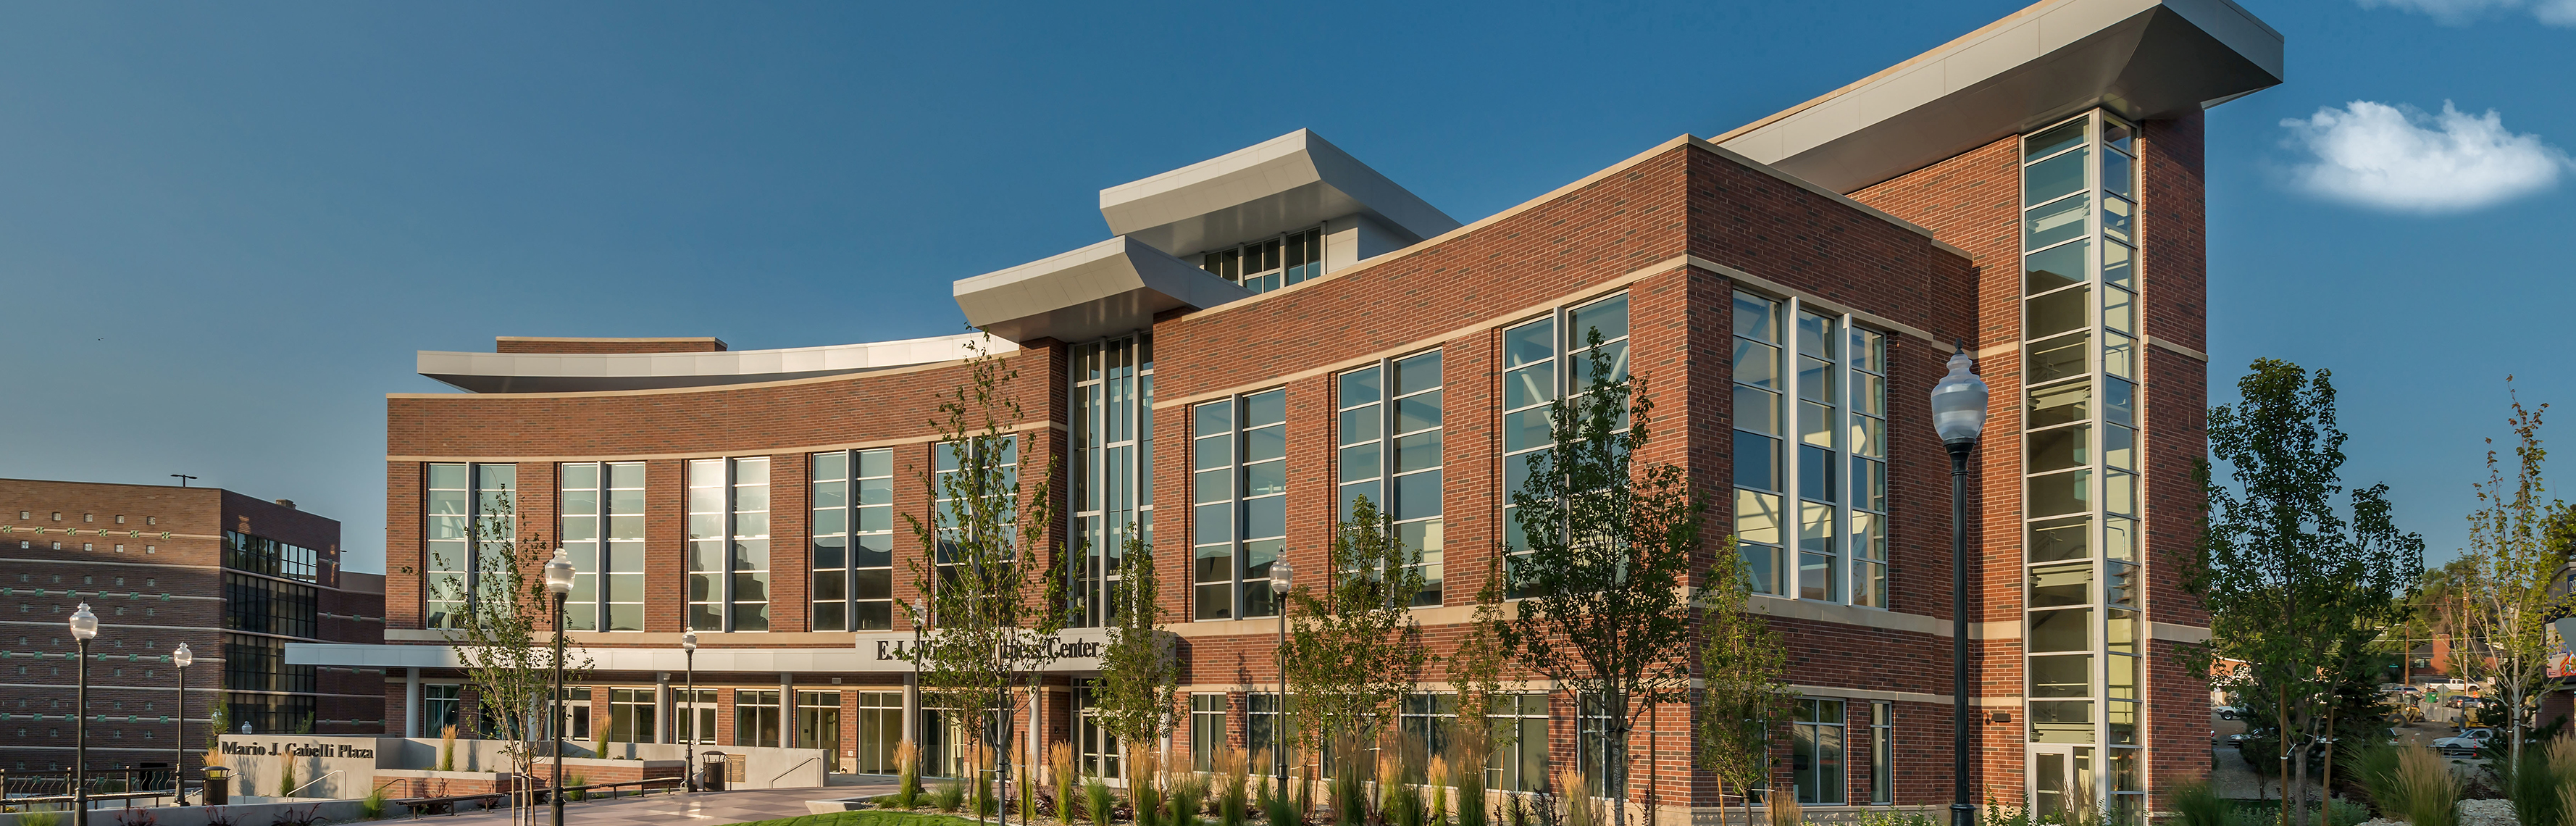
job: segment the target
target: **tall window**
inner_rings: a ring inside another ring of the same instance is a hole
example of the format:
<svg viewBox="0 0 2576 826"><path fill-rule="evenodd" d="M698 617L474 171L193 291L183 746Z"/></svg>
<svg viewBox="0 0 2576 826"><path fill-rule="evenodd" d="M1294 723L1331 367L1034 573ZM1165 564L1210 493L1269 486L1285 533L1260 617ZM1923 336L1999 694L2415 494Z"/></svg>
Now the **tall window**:
<svg viewBox="0 0 2576 826"><path fill-rule="evenodd" d="M591 739L592 725L592 691L589 687L569 686L557 697L555 723L561 736L569 739L584 740Z"/></svg>
<svg viewBox="0 0 2576 826"><path fill-rule="evenodd" d="M1503 436L1505 455L1504 525L1507 577L1530 548L1509 498L1522 490L1531 461L1553 446L1549 403L1560 397L1581 394L1590 383L1593 353L1587 341L1596 330L1602 339L1601 352L1610 357L1610 376L1614 380L1628 376L1629 297L1623 292L1506 329L1502 338L1505 358Z"/></svg>
<svg viewBox="0 0 2576 826"><path fill-rule="evenodd" d="M1257 773L1273 772L1282 756L1280 750L1282 742L1293 742L1296 705L1293 696L1288 703L1286 713L1282 715L1279 695L1272 693L1251 693L1246 695L1246 752L1253 757L1252 770Z"/></svg>
<svg viewBox="0 0 2576 826"><path fill-rule="evenodd" d="M862 691L857 694L857 732L855 772L866 774L895 774L898 769L894 757L894 751L902 736L903 696L901 692Z"/></svg>
<svg viewBox="0 0 2576 826"><path fill-rule="evenodd" d="M1444 569L1443 492L1443 405L1441 352L1436 350L1342 373L1336 381L1338 467L1340 486L1339 519L1349 519L1357 499L1366 495L1395 525L1398 538L1407 552L1420 552L1425 587L1412 604L1422 607L1441 604Z"/></svg>
<svg viewBox="0 0 2576 826"><path fill-rule="evenodd" d="M892 629L893 460L891 448L813 454L811 458L812 628L816 631L882 630Z"/></svg>
<svg viewBox="0 0 2576 826"><path fill-rule="evenodd" d="M1015 542L1008 527L1015 522L1017 511L1017 441L1015 435L995 438L973 437L963 442L937 444L932 447L936 473L933 483L933 520L938 526L940 541L933 558L942 582L954 581L957 573L959 543L965 540L962 526L973 524L971 503L954 497L962 491L953 488L966 482L957 476L970 466L981 466L986 462L998 470L997 489L987 493L1003 524L1003 536L996 538L1006 545Z"/></svg>
<svg viewBox="0 0 2576 826"><path fill-rule="evenodd" d="M769 618L769 459L765 457L690 460L689 465L689 621L691 629L715 631L767 631Z"/></svg>
<svg viewBox="0 0 2576 826"><path fill-rule="evenodd" d="M1227 695L1215 693L1191 694L1190 741L1190 752L1194 772L1211 772L1216 770L1215 758L1227 748L1226 740L1228 708Z"/></svg>
<svg viewBox="0 0 2576 826"><path fill-rule="evenodd" d="M1786 475L1781 458L1782 431L1781 396L1787 384L1780 372L1780 303L1766 297L1739 292L1734 295L1733 396L1733 473L1735 530L1754 593L1784 594L1781 518Z"/></svg>
<svg viewBox="0 0 2576 826"><path fill-rule="evenodd" d="M1839 700L1801 699L1796 702L1796 716L1792 726L1792 771L1799 803L1808 804L1841 804L1845 802L1844 757L1844 702Z"/></svg>
<svg viewBox="0 0 2576 826"><path fill-rule="evenodd" d="M1131 525L1144 541L1151 542L1154 511L1152 476L1153 430L1152 408L1153 358L1150 338L1140 334L1077 346L1072 355L1072 468L1069 498L1080 564L1073 566L1071 626L1090 627L1105 623L1113 609L1107 598L1118 579L1119 558Z"/></svg>
<svg viewBox="0 0 2576 826"><path fill-rule="evenodd" d="M1867 756L1870 794L1869 802L1875 804L1888 804L1893 802L1893 705L1890 701L1871 702L1870 741Z"/></svg>
<svg viewBox="0 0 2576 826"><path fill-rule="evenodd" d="M574 589L566 601L566 627L571 630L643 631L643 575L645 466L643 462L563 463L560 467L560 545L569 553L576 570Z"/></svg>
<svg viewBox="0 0 2576 826"><path fill-rule="evenodd" d="M1882 333L1856 326L1849 316L1824 311L1796 299L1782 300L1739 291L1733 299L1733 474L1735 531L1753 592L1882 608L1887 606L1886 338ZM1794 455L1784 455L1784 439L1795 426Z"/></svg>
<svg viewBox="0 0 2576 826"><path fill-rule="evenodd" d="M1323 252L1321 226L1204 254L1203 269L1237 283L1257 294L1297 284L1323 274Z"/></svg>
<svg viewBox="0 0 2576 826"><path fill-rule="evenodd" d="M610 692L610 717L607 729L609 739L619 742L640 743L653 743L658 739L656 690L652 688L612 688Z"/></svg>
<svg viewBox="0 0 2576 826"><path fill-rule="evenodd" d="M1849 512L1852 604L1887 608L1887 528L1888 476L1886 468L1886 391L1887 349L1884 334L1854 326L1849 329L1849 433L1847 449L1851 468Z"/></svg>
<svg viewBox="0 0 2576 826"><path fill-rule="evenodd" d="M1214 620L1276 615L1266 584L1270 564L1279 558L1284 546L1286 489L1284 390L1269 390L1193 407L1194 448L1193 520L1195 620ZM1255 579L1263 581L1262 587L1238 587Z"/></svg>
<svg viewBox="0 0 2576 826"><path fill-rule="evenodd" d="M1409 741L1423 746L1429 755L1445 755L1454 741L1457 723L1458 695L1449 693L1407 695L1400 701L1398 721L1400 735ZM1404 779L1408 782L1422 783L1427 779L1417 772Z"/></svg>
<svg viewBox="0 0 2576 826"><path fill-rule="evenodd" d="M779 747L781 743L781 692L773 690L735 690L736 720L734 746Z"/></svg>
<svg viewBox="0 0 2576 826"><path fill-rule="evenodd" d="M1488 716L1493 744L1486 769L1488 788L1497 791L1528 792L1552 785L1548 762L1550 716L1547 694L1504 694L1491 697L1491 711Z"/></svg>
<svg viewBox="0 0 2576 826"><path fill-rule="evenodd" d="M2118 767L2136 764L2140 694L2138 576L2140 436L2136 430L2140 275L2135 262L2136 132L2132 126L2097 110L2040 130L2023 138L2024 344L2025 543L2027 694L2034 794L2066 794L2066 805L2102 805L2119 812L2142 810L2142 788ZM2044 744L2100 745L2109 773L2067 768L2091 764L2090 750ZM2062 792L2041 789L2048 776L2064 781Z"/></svg>
<svg viewBox="0 0 2576 826"><path fill-rule="evenodd" d="M231 569L304 582L318 582L317 554L314 550L244 533L224 531L223 566Z"/></svg>
<svg viewBox="0 0 2576 826"><path fill-rule="evenodd" d="M511 518L515 511L515 464L434 463L427 465L427 497L424 557L424 598L427 608L425 625L430 628L463 628L468 596L501 586L501 578L479 576L478 571L508 563L507 553L515 537Z"/></svg>

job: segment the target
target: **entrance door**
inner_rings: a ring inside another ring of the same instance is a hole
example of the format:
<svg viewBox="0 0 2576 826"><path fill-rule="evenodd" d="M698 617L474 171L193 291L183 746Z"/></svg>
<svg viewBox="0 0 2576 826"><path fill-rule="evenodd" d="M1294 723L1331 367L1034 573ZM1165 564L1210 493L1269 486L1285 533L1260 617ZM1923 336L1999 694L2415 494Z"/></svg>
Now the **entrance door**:
<svg viewBox="0 0 2576 826"><path fill-rule="evenodd" d="M2098 792L2092 747L2054 744L2029 745L2029 796L2030 816L2035 823L2051 815L2059 816L2056 822L2076 822L2098 809Z"/></svg>

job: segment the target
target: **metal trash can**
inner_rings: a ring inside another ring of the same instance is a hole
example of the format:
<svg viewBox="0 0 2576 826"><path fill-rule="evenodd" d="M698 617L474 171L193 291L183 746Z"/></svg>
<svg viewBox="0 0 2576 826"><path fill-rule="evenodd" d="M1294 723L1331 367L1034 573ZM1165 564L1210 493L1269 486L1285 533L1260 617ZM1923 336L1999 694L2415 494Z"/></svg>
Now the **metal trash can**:
<svg viewBox="0 0 2576 826"><path fill-rule="evenodd" d="M699 752L699 791L718 792L725 791L729 764L727 755L719 751Z"/></svg>
<svg viewBox="0 0 2576 826"><path fill-rule="evenodd" d="M219 766L205 767L201 791L202 804L209 806L222 806L229 804L229 781L231 773L230 768Z"/></svg>

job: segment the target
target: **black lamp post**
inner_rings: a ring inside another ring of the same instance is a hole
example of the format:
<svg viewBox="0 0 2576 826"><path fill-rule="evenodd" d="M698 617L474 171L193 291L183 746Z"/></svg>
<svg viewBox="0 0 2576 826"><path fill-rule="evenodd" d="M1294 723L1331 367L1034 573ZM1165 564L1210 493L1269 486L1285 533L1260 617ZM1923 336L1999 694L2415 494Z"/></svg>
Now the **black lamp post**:
<svg viewBox="0 0 2576 826"><path fill-rule="evenodd" d="M694 690L694 653L699 639L693 630L684 632L680 639L684 655L688 699L686 707L678 710L686 715L688 725L682 738L684 742L684 787L691 792L698 791L696 777L698 769L694 759L694 743L701 733L695 703L698 698Z"/></svg>
<svg viewBox="0 0 2576 826"><path fill-rule="evenodd" d="M550 804L552 826L563 826L564 818L563 792L564 726L566 712L564 692L565 610L566 598L573 585L575 570L566 551L557 547L552 558L543 568L544 588L552 595L554 632L553 662L554 705L552 725L553 765Z"/></svg>
<svg viewBox="0 0 2576 826"><path fill-rule="evenodd" d="M1270 567L1269 586L1274 596L1274 609L1278 619L1278 635L1275 653L1280 673L1280 692L1275 699L1272 719L1271 748L1274 758L1274 791L1283 795L1286 791L1287 759L1284 746L1286 713L1285 706L1288 694L1288 679L1285 668L1285 635L1287 624L1287 596L1293 585L1293 568L1287 559L1282 558L1273 562Z"/></svg>
<svg viewBox="0 0 2576 826"><path fill-rule="evenodd" d="M1936 385L1931 395L1934 425L1951 458L1953 490L1953 650L1954 672L1954 798L1951 826L1974 826L1968 776L1970 761L1968 651L1967 551L1969 532L1967 513L1967 466L1986 419L1989 391L1984 381L1970 371L1974 363L1963 343L1947 363L1949 371Z"/></svg>
<svg viewBox="0 0 2576 826"><path fill-rule="evenodd" d="M174 782L174 806L186 806L184 780L185 704L185 692L184 669L193 663L193 655L186 643L182 642L171 655L171 660L176 667L178 692L177 709L177 738L174 742L173 778Z"/></svg>
<svg viewBox="0 0 2576 826"><path fill-rule="evenodd" d="M70 780L74 804L73 826L85 826L88 806L85 774L87 709L86 705L87 667L89 660L89 643L98 635L99 625L97 618L85 602L79 604L69 619L69 626L77 647L75 712L75 752Z"/></svg>

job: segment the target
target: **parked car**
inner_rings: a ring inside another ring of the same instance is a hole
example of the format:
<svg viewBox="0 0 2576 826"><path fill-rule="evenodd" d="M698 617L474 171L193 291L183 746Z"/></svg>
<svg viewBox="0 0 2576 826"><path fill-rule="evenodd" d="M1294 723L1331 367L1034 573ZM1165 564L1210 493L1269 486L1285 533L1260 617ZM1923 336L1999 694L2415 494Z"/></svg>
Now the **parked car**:
<svg viewBox="0 0 2576 826"><path fill-rule="evenodd" d="M2215 708L2215 712L2221 720L2239 720L2244 713L2244 709L2240 706L2223 706Z"/></svg>
<svg viewBox="0 0 2576 826"><path fill-rule="evenodd" d="M2485 727L2471 727L2462 730L2457 736L2436 739L2432 745L2436 751L2446 755L2474 756L2481 749L2495 739L2496 735L2493 729Z"/></svg>

